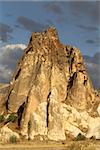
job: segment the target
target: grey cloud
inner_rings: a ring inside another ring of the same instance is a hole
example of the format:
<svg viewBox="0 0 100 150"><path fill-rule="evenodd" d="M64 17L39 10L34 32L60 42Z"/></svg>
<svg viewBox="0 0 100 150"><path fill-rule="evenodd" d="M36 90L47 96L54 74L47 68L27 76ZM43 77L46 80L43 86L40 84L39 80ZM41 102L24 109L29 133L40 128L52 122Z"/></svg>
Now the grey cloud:
<svg viewBox="0 0 100 150"><path fill-rule="evenodd" d="M50 3L46 3L44 6L44 7L46 10L58 15L64 14L63 13L62 9L60 3L61 2L48 2Z"/></svg>
<svg viewBox="0 0 100 150"><path fill-rule="evenodd" d="M8 17L12 17L13 15L9 13L7 13L6 16Z"/></svg>
<svg viewBox="0 0 100 150"><path fill-rule="evenodd" d="M44 30L49 26L42 24L41 24L35 21L23 16L19 16L21 17L18 17L17 22L22 25L25 29L31 32L40 32Z"/></svg>
<svg viewBox="0 0 100 150"><path fill-rule="evenodd" d="M100 52L96 52L98 53L94 53L96 54L92 57L85 55L84 56L84 57L86 61L86 62L95 64L100 65Z"/></svg>
<svg viewBox="0 0 100 150"><path fill-rule="evenodd" d="M5 68L7 67L1 66L0 67L0 83L8 83L10 80L12 76L12 70Z"/></svg>
<svg viewBox="0 0 100 150"><path fill-rule="evenodd" d="M52 1L54 2L46 2L48 3L44 4L44 7L46 11L46 12L50 12L53 13L59 17L60 17L60 22L66 22L66 20L74 22L73 23L73 25L75 21L78 22L82 22L82 20L84 20L83 24L89 21L88 25L89 24L94 26L86 27L80 26L80 28L83 28L87 30L95 31L99 30L96 28L99 24L100 26L100 14L99 16L100 12L99 13L100 2L98 1L61 1L63 2L59 1L54 1L56 2ZM70 18L69 16L70 13Z"/></svg>
<svg viewBox="0 0 100 150"><path fill-rule="evenodd" d="M99 47L100 45L100 41L99 36L97 37L95 39L95 37L92 39L87 39L86 42L88 44L94 44L94 45Z"/></svg>
<svg viewBox="0 0 100 150"><path fill-rule="evenodd" d="M100 25L100 1L93 2L95 3L95 4L93 8L90 13L90 16L93 23L97 25Z"/></svg>
<svg viewBox="0 0 100 150"><path fill-rule="evenodd" d="M64 6L64 2L65 3L67 2L54 1L56 2L52 1L54 2L49 2L44 5L44 6L46 13L49 13L47 12L52 13L56 16L54 16L55 20L51 21L53 20L50 21L49 19L49 23L48 21L49 25L54 25L55 21L57 23L65 23L67 19L66 18L66 12L64 12L65 8L63 11Z"/></svg>
<svg viewBox="0 0 100 150"><path fill-rule="evenodd" d="M86 64L87 69L90 77L92 81L95 88L100 89L100 52L97 53L92 57L85 55L84 57Z"/></svg>
<svg viewBox="0 0 100 150"><path fill-rule="evenodd" d="M94 44L96 42L93 40L86 40L86 43L90 44Z"/></svg>
<svg viewBox="0 0 100 150"><path fill-rule="evenodd" d="M99 43L100 46L100 34L98 34L98 35L95 39L97 43Z"/></svg>
<svg viewBox="0 0 100 150"><path fill-rule="evenodd" d="M13 26L20 29L21 28L20 25L16 24Z"/></svg>
<svg viewBox="0 0 100 150"><path fill-rule="evenodd" d="M0 82L6 82L10 81L11 78L14 70L15 70L17 64L19 60L23 53L23 48L24 50L26 46L23 44L13 44L11 45L7 45L1 48L0 51Z"/></svg>
<svg viewBox="0 0 100 150"><path fill-rule="evenodd" d="M99 77L100 73L100 69L99 65L97 65L93 63L86 63L88 72L89 72L89 75L93 83L93 85L96 89L100 89L100 75Z"/></svg>
<svg viewBox="0 0 100 150"><path fill-rule="evenodd" d="M9 26L3 23L0 23L0 40L4 42L6 42L12 38L13 37L9 34L13 32L13 29Z"/></svg>
<svg viewBox="0 0 100 150"><path fill-rule="evenodd" d="M93 26L88 26L82 25L78 25L76 26L84 30L91 31L99 31L99 29L97 27Z"/></svg>
<svg viewBox="0 0 100 150"><path fill-rule="evenodd" d="M70 10L74 13L72 14L80 14L81 18L84 16L88 18L93 24L98 25L99 22L100 24L100 17L99 13L100 15L99 11L100 7L99 9L100 5L100 1L71 1L70 3L69 1ZM77 17L76 15L74 16Z"/></svg>
<svg viewBox="0 0 100 150"><path fill-rule="evenodd" d="M16 64L18 61L20 57L23 53L24 52L19 49L16 49L13 51L10 50L6 51L5 52L3 55L1 60L0 61L3 65L5 65L8 70L10 67L11 70L15 69Z"/></svg>

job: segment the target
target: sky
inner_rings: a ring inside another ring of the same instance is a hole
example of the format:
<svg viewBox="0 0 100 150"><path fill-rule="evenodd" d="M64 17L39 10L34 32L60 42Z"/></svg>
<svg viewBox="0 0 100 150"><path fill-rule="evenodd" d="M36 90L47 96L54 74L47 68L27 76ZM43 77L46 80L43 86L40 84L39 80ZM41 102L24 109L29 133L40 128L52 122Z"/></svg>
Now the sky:
<svg viewBox="0 0 100 150"><path fill-rule="evenodd" d="M55 26L57 28L60 40L64 44L72 45L77 47L81 49L81 51L84 56L85 61L87 69L95 87L100 89L100 32L100 1L85 1L77 1L73 0L67 1L56 1L58 0L52 1L48 0L42 1L10 1L4 0L2 1L0 0L0 82L5 82L5 83L10 81L12 74L19 59L22 55L24 50L27 46L32 33L33 32L41 32L45 30L49 27L51 26Z"/></svg>

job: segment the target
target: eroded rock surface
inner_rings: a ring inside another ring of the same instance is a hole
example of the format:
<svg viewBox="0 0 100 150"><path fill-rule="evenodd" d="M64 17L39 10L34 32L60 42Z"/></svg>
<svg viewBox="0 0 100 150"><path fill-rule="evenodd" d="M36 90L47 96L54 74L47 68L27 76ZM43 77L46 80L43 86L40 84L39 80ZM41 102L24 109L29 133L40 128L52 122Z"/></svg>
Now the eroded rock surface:
<svg viewBox="0 0 100 150"><path fill-rule="evenodd" d="M15 73L11 82L8 96L7 100L7 104L9 112L13 112L16 113L22 111L22 114L20 119L21 123L21 134L26 136L28 138L34 139L34 135L40 135L47 136L48 139L53 140L66 140L66 134L71 133L75 136L79 133L84 134L89 137L89 136L94 134L94 128L90 127L91 121L95 126L95 120L96 118L98 123L97 127L97 131L99 132L100 124L100 114L99 110L100 98L99 94L94 89L91 82L86 70L83 59L82 55L79 49L71 46L67 46L62 44L59 39L57 32L55 28L50 28L46 31L41 33L33 33L28 46L24 52L23 56L19 62ZM31 127L29 131L29 122L31 122ZM83 117L85 111L87 114Z"/></svg>
<svg viewBox="0 0 100 150"><path fill-rule="evenodd" d="M31 129L29 134L29 138L33 140L36 135L46 136L50 140L55 140L57 141L62 140L66 140L66 135L70 135L74 137L77 137L80 133L86 137L87 138L95 137L96 139L100 139L100 117L92 117L85 111L80 111L80 112L75 108L60 102L60 103L57 101L53 99L50 101L49 116L49 121L48 126L47 128L45 119L46 115L46 102L44 103L39 104L37 111L38 112L33 113L31 118L32 124ZM27 131L25 135L24 132L22 133L22 134L27 136Z"/></svg>
<svg viewBox="0 0 100 150"><path fill-rule="evenodd" d="M5 108L7 96L9 91L9 84L0 84L0 114L3 114L6 108Z"/></svg>
<svg viewBox="0 0 100 150"><path fill-rule="evenodd" d="M17 140L15 142L20 139L20 137L18 133L14 132L9 128L8 129L7 125L6 125L0 129L0 142L6 143L11 142L11 140L10 142L11 138L16 138L15 140ZM11 139L13 140L15 139Z"/></svg>

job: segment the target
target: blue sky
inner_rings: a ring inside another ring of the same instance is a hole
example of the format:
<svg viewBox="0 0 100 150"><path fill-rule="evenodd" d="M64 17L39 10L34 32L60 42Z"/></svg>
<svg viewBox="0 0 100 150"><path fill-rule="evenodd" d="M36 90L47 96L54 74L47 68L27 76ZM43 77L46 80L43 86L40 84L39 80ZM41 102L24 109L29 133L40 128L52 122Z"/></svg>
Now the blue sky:
<svg viewBox="0 0 100 150"><path fill-rule="evenodd" d="M5 2L1 1L0 4L1 11L0 14L0 22L5 24L6 25L10 26L10 27L13 31L9 34L13 38L9 39L8 43L23 43L27 44L32 32L36 30L36 26L31 29L27 29L28 23L29 25L32 20L33 22L34 27L34 23L41 24L41 26L44 26L43 30L44 30L46 25L48 26L55 25L58 30L59 35L61 40L64 44L71 44L80 48L81 49L83 54L93 55L95 52L100 51L100 42L99 44L100 38L100 34L99 36L100 30L99 9L100 3L96 1L86 1L81 2L77 1L78 2L74 1L73 2L67 1L60 2L52 1L54 2L46 1L42 2L36 1L37 2L30 1L26 1L22 2L16 1L17 2L11 1ZM20 21L18 21L19 19L20 17ZM26 23L25 21L26 18Z"/></svg>
<svg viewBox="0 0 100 150"><path fill-rule="evenodd" d="M80 48L83 54L84 55L89 56L85 58L88 62L89 63L95 63L93 62L92 62L95 56L95 54L97 58L100 51L100 2L98 1L77 1L73 0L75 1L0 1L0 45L2 53L4 53L3 50L4 46L10 45L13 44L20 44L27 45L32 32L37 31L42 31L46 29L50 26L54 26L57 28L60 40L63 42L61 43L72 45ZM97 59L96 65L99 64ZM1 66L3 65L1 61ZM91 69L90 67L89 72Z"/></svg>

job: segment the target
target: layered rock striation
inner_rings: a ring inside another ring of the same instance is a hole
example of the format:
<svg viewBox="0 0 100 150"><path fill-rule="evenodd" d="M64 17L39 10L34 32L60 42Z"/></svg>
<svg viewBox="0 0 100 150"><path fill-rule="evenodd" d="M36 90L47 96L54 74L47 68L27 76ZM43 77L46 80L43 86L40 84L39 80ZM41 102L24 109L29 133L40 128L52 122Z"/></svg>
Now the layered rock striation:
<svg viewBox="0 0 100 150"><path fill-rule="evenodd" d="M0 84L0 114L3 114L5 112L6 108L5 109L6 102L7 96L8 98L9 85L10 84Z"/></svg>
<svg viewBox="0 0 100 150"><path fill-rule="evenodd" d="M11 113L18 113L19 117L19 126L21 126L21 134L28 138L33 139L37 135L43 136L51 140L66 140L66 134L71 134L77 136L80 132L88 137L93 136L94 133L94 129L95 128L91 129L90 124L95 122L96 118L98 123L97 126L97 132L100 128L100 97L98 93L94 89L91 82L86 69L82 55L79 49L75 47L67 45L63 45L60 41L56 29L52 27L45 31L41 33L36 32L33 33L27 48L26 48L22 57L18 64L12 80L10 83L10 86L7 98L7 110ZM31 127L29 131L29 124L31 121ZM94 136L98 137L98 135L94 135ZM99 136L100 139L100 132Z"/></svg>

